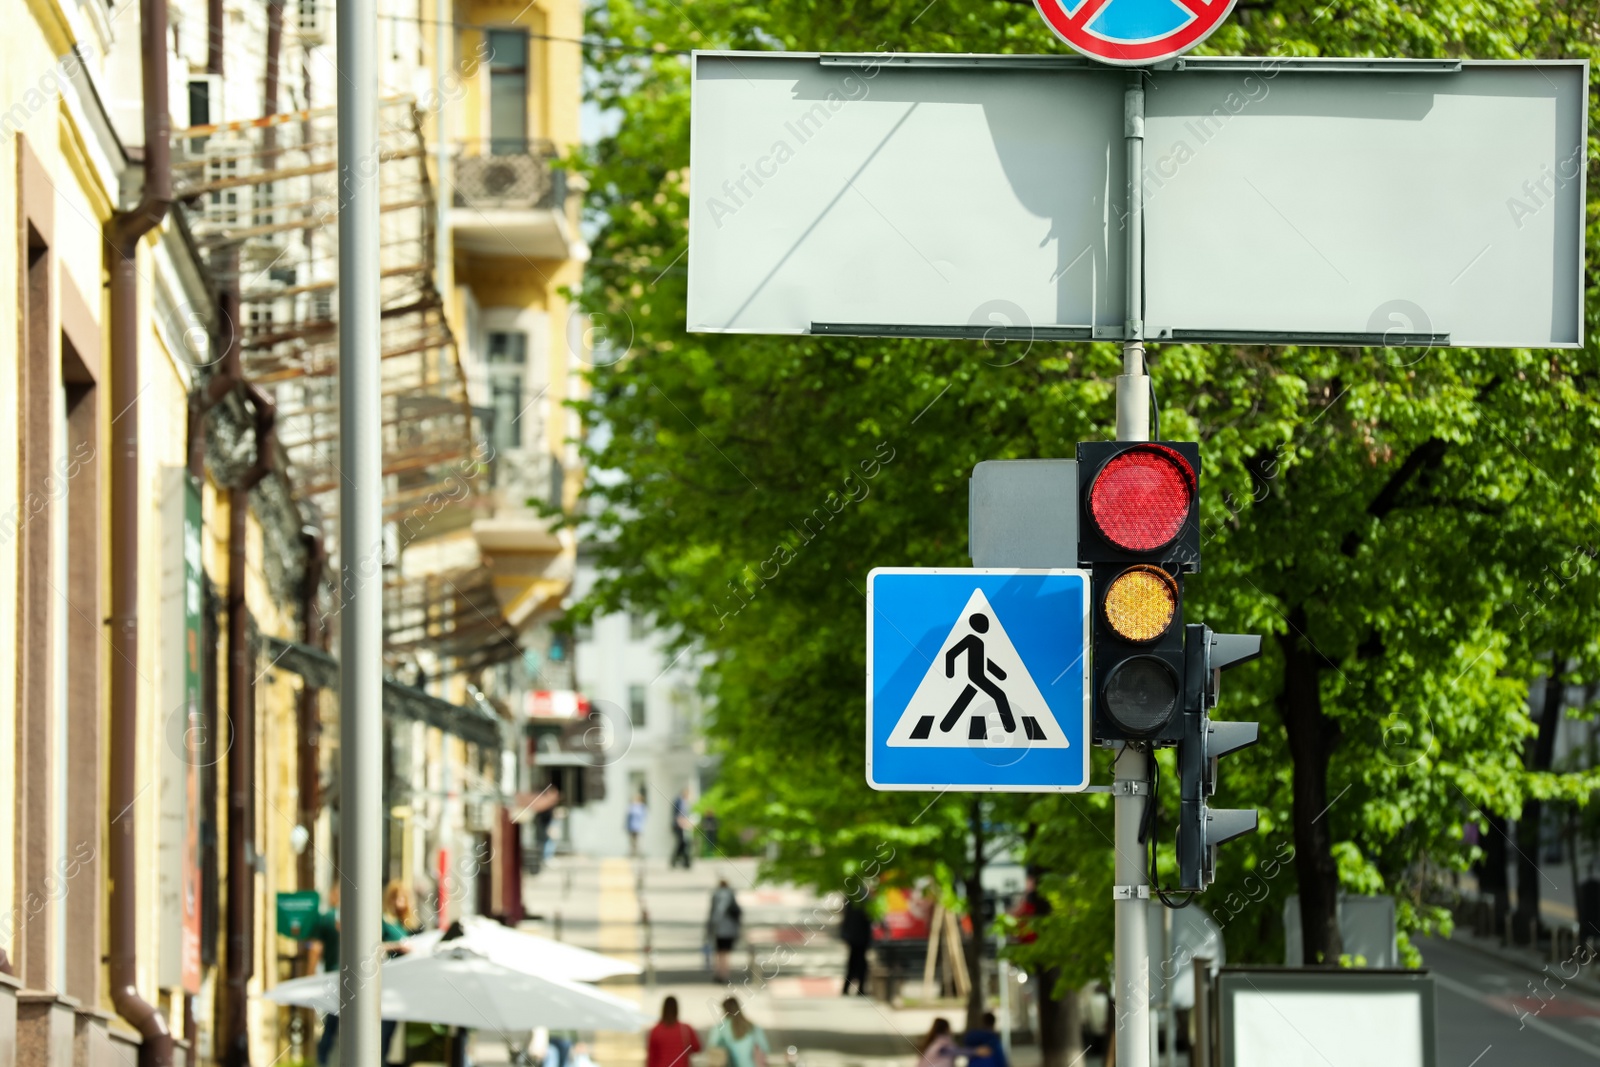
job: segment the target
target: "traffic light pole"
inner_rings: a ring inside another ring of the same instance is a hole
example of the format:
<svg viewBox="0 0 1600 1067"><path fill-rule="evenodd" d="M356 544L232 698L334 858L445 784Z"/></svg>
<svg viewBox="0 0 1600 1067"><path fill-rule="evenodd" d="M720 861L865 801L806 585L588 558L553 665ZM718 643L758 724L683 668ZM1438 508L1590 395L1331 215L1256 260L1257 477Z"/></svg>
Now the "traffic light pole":
<svg viewBox="0 0 1600 1067"><path fill-rule="evenodd" d="M1149 795L1149 752L1125 742L1115 761L1113 793L1115 857L1115 989L1117 1028L1117 1057L1120 1067L1150 1067L1153 1038L1149 1020L1149 952L1146 910L1149 898L1144 846L1139 840L1139 830ZM1125 94L1125 128L1128 204L1126 218L1127 316L1123 354L1123 372L1116 381L1116 428L1118 441L1148 441L1150 383L1145 369L1142 312L1142 164L1144 125L1144 90L1142 73L1132 73Z"/></svg>

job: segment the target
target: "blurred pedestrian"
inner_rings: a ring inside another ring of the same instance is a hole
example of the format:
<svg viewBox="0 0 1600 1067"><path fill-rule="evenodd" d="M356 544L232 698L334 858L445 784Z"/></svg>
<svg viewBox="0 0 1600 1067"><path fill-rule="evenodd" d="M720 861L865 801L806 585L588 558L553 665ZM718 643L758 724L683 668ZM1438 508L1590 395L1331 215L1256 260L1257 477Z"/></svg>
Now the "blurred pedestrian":
<svg viewBox="0 0 1600 1067"><path fill-rule="evenodd" d="M843 995L849 995L853 982L858 995L867 995L868 952L873 940L873 928L871 920L865 907L853 898L847 898L841 917L840 935L848 949L847 967L843 990Z"/></svg>
<svg viewBox="0 0 1600 1067"><path fill-rule="evenodd" d="M663 999L660 1020L648 1034L646 1067L689 1067L691 1055L702 1051L702 1046L694 1028L680 1021L678 1001L675 996L668 996Z"/></svg>
<svg viewBox="0 0 1600 1067"><path fill-rule="evenodd" d="M730 887L726 879L722 879L712 895L706 930L707 939L712 942L715 951L713 973L716 981L724 983L729 980L729 954L740 936L742 920L742 912L735 893Z"/></svg>
<svg viewBox="0 0 1600 1067"><path fill-rule="evenodd" d="M753 1023L744 1015L737 999L729 997L723 1003L724 1018L715 1026L708 1039L708 1047L725 1049L727 1053L727 1067L767 1067L770 1048L764 1031Z"/></svg>
<svg viewBox="0 0 1600 1067"><path fill-rule="evenodd" d="M640 855L639 836L647 826L648 810L645 791L642 789L629 805L626 816L625 824L629 837L629 855L636 858Z"/></svg>
<svg viewBox="0 0 1600 1067"><path fill-rule="evenodd" d="M929 1032L918 1046L919 1054L917 1067L954 1067L958 1049L953 1037L949 1021L942 1017L934 1019Z"/></svg>
<svg viewBox="0 0 1600 1067"><path fill-rule="evenodd" d="M996 1016L991 1012L985 1012L982 1018L982 1027L966 1031L962 1042L968 1058L968 1067L1009 1067L1008 1060L1001 1038L996 1029Z"/></svg>
<svg viewBox="0 0 1600 1067"><path fill-rule="evenodd" d="M691 858L690 845L694 828L692 807L689 788L685 787L674 801L673 814L673 830L675 837L675 848L671 862L672 867L682 866L685 870L691 868Z"/></svg>
<svg viewBox="0 0 1600 1067"><path fill-rule="evenodd" d="M571 1067L597 1067L596 1061L592 1058L590 1046L586 1043L580 1042L573 1046L570 1059Z"/></svg>
<svg viewBox="0 0 1600 1067"><path fill-rule="evenodd" d="M393 879L384 887L381 935L387 958L396 958L410 952L410 946L404 943L406 939L421 931L422 926L417 916L413 896L409 886L399 879ZM390 1053L399 1024L396 1020L382 1020L380 1031L380 1063L404 1062L403 1038L399 1057Z"/></svg>
<svg viewBox="0 0 1600 1067"><path fill-rule="evenodd" d="M339 881L334 881L327 892L327 907L321 911L313 927L311 942L308 948L308 967L311 974L320 970L336 972L339 968ZM317 1043L315 1055L318 1067L325 1067L338 1038L339 1020L337 1014L329 1014L324 1017L323 1030Z"/></svg>
<svg viewBox="0 0 1600 1067"><path fill-rule="evenodd" d="M700 821L699 831L705 843L705 855L714 856L718 854L718 835L720 828L720 820L712 809L706 809Z"/></svg>

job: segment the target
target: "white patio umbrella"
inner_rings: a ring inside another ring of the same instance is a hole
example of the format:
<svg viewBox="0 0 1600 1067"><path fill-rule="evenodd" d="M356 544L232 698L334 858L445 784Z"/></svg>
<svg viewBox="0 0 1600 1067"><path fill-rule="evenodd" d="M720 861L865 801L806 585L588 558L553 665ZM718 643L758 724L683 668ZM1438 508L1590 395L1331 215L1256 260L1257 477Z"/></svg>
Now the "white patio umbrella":
<svg viewBox="0 0 1600 1067"><path fill-rule="evenodd" d="M505 965L452 941L441 944L430 953L386 961L381 968L381 1014L384 1019L443 1024L504 1033L540 1028L637 1032L646 1022L635 1003L583 984L536 975ZM338 1009L338 974L331 972L284 982L264 994L269 1001L335 1013Z"/></svg>
<svg viewBox="0 0 1600 1067"><path fill-rule="evenodd" d="M471 916L462 919L462 936L449 942L442 942L443 930L424 931L406 940L412 954L432 951L441 944L464 947L510 968L541 976L579 982L597 982L610 977L641 974L641 968L634 964L572 945L516 930L487 917Z"/></svg>

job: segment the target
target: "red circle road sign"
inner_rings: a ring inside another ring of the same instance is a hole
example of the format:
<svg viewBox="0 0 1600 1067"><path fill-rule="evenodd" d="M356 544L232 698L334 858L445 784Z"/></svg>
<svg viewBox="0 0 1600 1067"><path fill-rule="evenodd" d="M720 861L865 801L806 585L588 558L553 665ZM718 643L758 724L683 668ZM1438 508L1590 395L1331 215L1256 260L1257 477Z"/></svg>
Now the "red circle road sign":
<svg viewBox="0 0 1600 1067"><path fill-rule="evenodd" d="M1199 44L1219 26L1233 8L1235 0L1033 0L1041 15L1060 38L1084 55L1112 64L1133 66L1151 64L1184 53Z"/></svg>

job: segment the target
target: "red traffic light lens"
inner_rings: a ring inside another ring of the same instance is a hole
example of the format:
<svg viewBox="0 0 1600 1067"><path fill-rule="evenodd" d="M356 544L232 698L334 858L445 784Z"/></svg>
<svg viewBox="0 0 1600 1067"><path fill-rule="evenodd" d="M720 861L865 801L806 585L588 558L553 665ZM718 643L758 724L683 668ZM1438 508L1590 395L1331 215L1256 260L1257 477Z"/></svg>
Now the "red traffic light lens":
<svg viewBox="0 0 1600 1067"><path fill-rule="evenodd" d="M1172 542L1177 536L1189 514L1195 487L1195 476L1187 461L1173 450L1156 445L1145 445L1120 453L1104 465L1090 489L1089 511L1101 535L1115 547L1132 552L1154 551Z"/></svg>

